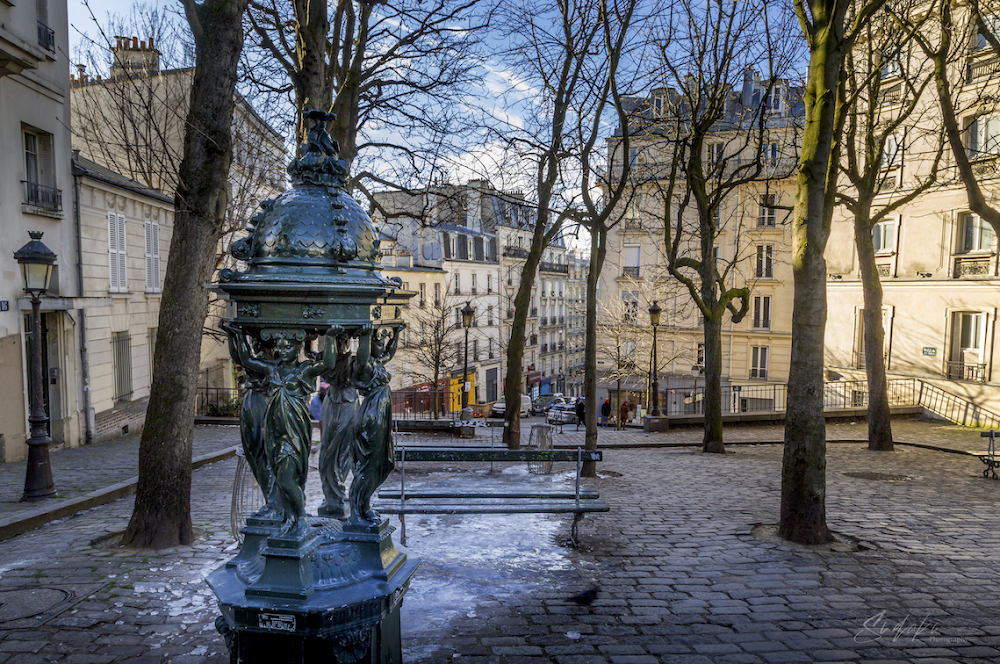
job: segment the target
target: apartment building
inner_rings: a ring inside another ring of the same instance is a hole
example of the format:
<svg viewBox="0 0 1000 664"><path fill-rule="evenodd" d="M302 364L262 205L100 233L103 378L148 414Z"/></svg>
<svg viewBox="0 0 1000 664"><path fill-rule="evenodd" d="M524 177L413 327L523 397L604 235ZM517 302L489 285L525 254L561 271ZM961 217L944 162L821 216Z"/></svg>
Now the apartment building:
<svg viewBox="0 0 1000 664"><path fill-rule="evenodd" d="M792 240L789 219L794 197L794 175L803 107L797 89L782 79L770 85L752 71L746 73L742 86L730 90L725 119L707 139L703 159L716 178L724 178L737 172L754 174L748 181L729 191L716 213L717 234L713 244L715 265L728 287L748 287L751 292L748 314L737 324L726 313L722 330L722 375L725 411L765 407L760 401L775 400L779 391L769 388L786 383L790 358L793 287L790 259ZM633 187L622 206L620 219L609 233L608 252L599 283L598 324L606 343L598 350L599 396L617 402L618 385L629 403L647 404L653 339L648 310L655 300L663 310L657 337L657 352L661 410L666 406L671 413L700 413L699 379L704 365L703 321L686 288L667 272L664 220L665 181L675 148L660 123L673 90L662 87L630 102L633 116L638 118L627 157L632 166ZM700 259L699 238L686 231L680 242L680 255ZM746 114L765 112L763 131L747 129ZM696 227L696 210L689 206L680 213L688 227ZM617 138L609 141L611 158L624 160Z"/></svg>
<svg viewBox="0 0 1000 664"><path fill-rule="evenodd" d="M589 260L582 250L567 250L568 269L565 294L566 312L566 379L565 394L572 396L582 396L585 366L586 300L587 279L589 271Z"/></svg>
<svg viewBox="0 0 1000 664"><path fill-rule="evenodd" d="M50 419L50 435L57 446L78 446L84 437L83 383L79 380L80 342L78 321L81 310L98 303L83 297L76 261L77 232L73 218L69 120L68 29L66 2L0 2L0 155L5 166L0 179L0 213L4 231L0 237L0 381L5 387L0 405L0 461L15 461L27 455L30 334L30 300L25 297L20 270L12 253L30 241L28 231L43 232L42 242L58 255L48 290L41 303L45 409Z"/></svg>
<svg viewBox="0 0 1000 664"><path fill-rule="evenodd" d="M71 87L73 144L83 158L152 190L171 193L176 189L178 170L183 153L185 126L194 71L191 67L165 69L153 40L118 36L110 51L110 65L105 76L89 72L80 64L70 79ZM230 189L227 211L227 227L220 248L220 261L233 260L224 249L257 210L259 202L277 196L286 186L284 165L286 160L285 138L272 129L242 98L237 97L233 121L233 160L229 175ZM199 401L216 400L225 393L215 389L235 387L233 368L224 338L220 335L206 335L203 340L199 388L203 393ZM216 329L224 311L222 302L212 302L206 329Z"/></svg>
<svg viewBox="0 0 1000 664"><path fill-rule="evenodd" d="M883 356L889 378L917 378L997 411L1000 397L1000 360L997 356L996 327L1000 295L997 239L992 227L970 211L965 189L947 151L938 184L879 223L873 231L877 272L883 293L881 318L885 336ZM993 98L998 88L998 58L985 37L977 33L964 11L956 12L956 40L966 40L948 76L953 85L957 109L972 167L988 202L993 200L1000 185L998 174L1000 112ZM826 255L828 266L828 314L825 361L831 378L865 379L864 304L852 217L843 209L836 210ZM876 209L910 192L928 174L936 144L936 128L942 124L932 86L925 92L927 113L888 141L893 152L882 162L886 181L874 203ZM907 102L902 77L925 73L923 56L913 48L900 51L894 66L884 66L880 72L885 93L877 100L879 113L893 115ZM855 397L862 406L867 394L858 389Z"/></svg>

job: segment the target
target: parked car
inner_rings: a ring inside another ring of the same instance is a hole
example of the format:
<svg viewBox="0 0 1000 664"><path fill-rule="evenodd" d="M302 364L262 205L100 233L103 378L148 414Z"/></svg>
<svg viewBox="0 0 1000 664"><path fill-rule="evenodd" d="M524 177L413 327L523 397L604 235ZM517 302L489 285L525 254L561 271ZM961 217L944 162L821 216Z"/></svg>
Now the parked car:
<svg viewBox="0 0 1000 664"><path fill-rule="evenodd" d="M574 424L577 420L574 403L567 402L553 405L546 415L546 421L551 424Z"/></svg>
<svg viewBox="0 0 1000 664"><path fill-rule="evenodd" d="M533 402L531 410L532 414L543 414L556 404L565 402L567 399L561 395L544 395L539 397Z"/></svg>
<svg viewBox="0 0 1000 664"><path fill-rule="evenodd" d="M506 409L505 397L501 396L493 405L492 412L492 417L504 417ZM529 396L522 394L521 397L520 417L527 417L531 411L531 401Z"/></svg>

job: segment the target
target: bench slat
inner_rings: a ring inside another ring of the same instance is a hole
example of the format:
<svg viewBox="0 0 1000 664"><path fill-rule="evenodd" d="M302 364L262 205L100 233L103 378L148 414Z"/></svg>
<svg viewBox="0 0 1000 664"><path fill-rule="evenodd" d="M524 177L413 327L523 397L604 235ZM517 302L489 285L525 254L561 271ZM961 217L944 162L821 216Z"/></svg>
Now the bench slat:
<svg viewBox="0 0 1000 664"><path fill-rule="evenodd" d="M610 511L605 501L595 500L531 503L471 503L467 502L450 504L434 503L422 503L408 499L404 501L379 501L372 507L378 512L389 514L508 514L533 513L585 513Z"/></svg>
<svg viewBox="0 0 1000 664"><path fill-rule="evenodd" d="M429 448L405 447L405 457L407 461L446 461L461 462L465 461L498 462L547 461L574 462L579 458L576 450L512 450L500 448ZM602 462L602 450L583 450L582 461ZM397 462L401 460L404 448L397 447L395 457Z"/></svg>
<svg viewBox="0 0 1000 664"><path fill-rule="evenodd" d="M437 499L503 499L572 500L576 498L575 492L531 492L509 493L473 492L444 492L422 491L406 491L406 500ZM401 490L383 490L378 493L379 499L401 500ZM580 499L599 499L599 493L593 489L581 488Z"/></svg>

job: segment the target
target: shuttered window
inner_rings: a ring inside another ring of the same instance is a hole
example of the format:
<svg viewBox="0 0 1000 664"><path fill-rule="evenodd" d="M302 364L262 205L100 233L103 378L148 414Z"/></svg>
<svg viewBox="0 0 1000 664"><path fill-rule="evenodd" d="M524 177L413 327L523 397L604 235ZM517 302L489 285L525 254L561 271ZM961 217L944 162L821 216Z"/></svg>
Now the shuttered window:
<svg viewBox="0 0 1000 664"><path fill-rule="evenodd" d="M156 222L146 221L144 225L145 229L145 249L146 271L146 288L147 292L157 292L161 291L160 272L159 231L159 224Z"/></svg>
<svg viewBox="0 0 1000 664"><path fill-rule="evenodd" d="M110 288L111 292L128 292L128 284L126 262L126 220L124 215L108 212L109 262Z"/></svg>

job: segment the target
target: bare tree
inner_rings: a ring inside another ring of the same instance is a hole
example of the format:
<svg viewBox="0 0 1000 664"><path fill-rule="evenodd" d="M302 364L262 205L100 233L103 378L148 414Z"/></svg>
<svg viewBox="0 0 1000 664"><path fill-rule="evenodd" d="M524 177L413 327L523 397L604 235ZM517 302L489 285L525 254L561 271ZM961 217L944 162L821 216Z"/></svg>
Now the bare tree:
<svg viewBox="0 0 1000 664"><path fill-rule="evenodd" d="M393 188L430 182L442 155L450 154L476 124L464 110L465 95L478 76L477 42L489 15L476 15L478 0L294 0L289 3L272 0L252 0L247 22L254 48L248 49L244 65L253 95L263 95L269 105L282 100L295 122L297 143L304 141L307 128L301 123L302 112L314 107L334 112L337 118L328 129L340 147L340 155L352 165L352 185L361 187L371 200L365 179Z"/></svg>
<svg viewBox="0 0 1000 664"><path fill-rule="evenodd" d="M862 27L883 4L883 0L854 3L849 0L796 0L795 8L811 56L804 94L805 120L796 181L796 198L793 216L793 274L795 283L788 402L785 427L779 536L800 543L821 543L831 540L825 512L826 449L823 386L824 335L826 322L826 265L824 253L829 234L838 180L839 157L846 114L845 60Z"/></svg>
<svg viewBox="0 0 1000 664"><path fill-rule="evenodd" d="M770 184L790 178L799 136L798 117L791 111L799 105L799 90L787 81L800 44L793 38L791 17L775 2L766 0L744 3L711 2L707 5L681 0L658 33L656 43L663 71L660 91L634 114L636 159L649 158L640 177L644 188L653 191L661 206L667 265L671 275L683 284L703 319L705 351L704 364L705 384L703 452L724 453L722 417L722 323L727 312L733 323L739 323L749 311L751 290L748 281L735 279L739 267L748 260L748 232L741 211L724 213L726 198L732 203L748 185L761 185L763 196L775 197ZM733 256L721 257L718 242L722 233L734 234ZM743 86L738 88L735 79L743 77ZM754 73L763 66L763 77Z"/></svg>
<svg viewBox="0 0 1000 664"><path fill-rule="evenodd" d="M853 219L864 301L863 321L864 363L868 381L868 447L873 450L892 451L893 445L885 360L885 333L883 323L883 296L875 251L892 247L895 225L890 216L921 195L936 183L944 143L939 128L925 129L928 111L924 93L932 78L922 59L910 54L908 47L919 22L911 28L898 24L887 12L875 17L864 29L864 38L847 54L845 72L847 113L840 172L850 186L837 189L837 203L844 206ZM914 164L922 158L931 163L923 173L910 168L905 183L900 166L904 149ZM931 154L916 154L921 145Z"/></svg>
<svg viewBox="0 0 1000 664"><path fill-rule="evenodd" d="M409 327L406 338L400 353L401 359L410 363L408 378L413 383L429 382L435 399L433 408L436 418L446 405L437 403L440 381L448 374L450 369L461 363L461 357L456 351L456 343L460 338L461 324L454 320L452 309L445 303L445 298L441 297L435 301L419 303L409 309L407 318Z"/></svg>
<svg viewBox="0 0 1000 664"><path fill-rule="evenodd" d="M506 403L520 403L524 340L532 287L543 251L562 230L564 222L606 219L613 209L590 190L600 186L594 162L601 161L599 142L605 113L615 111L615 100L621 100L617 87L637 3L633 0L611 3L600 0L573 3L540 1L516 5L501 5L500 21L512 44L501 55L513 78L536 91L522 126L506 127L492 135L496 143L517 156L521 167L513 174L531 182L536 198L537 217L514 300L514 312L508 344L505 395ZM596 370L592 359L597 350L593 324L588 322L587 356L591 359L587 375L588 400L587 449L596 449L596 429L593 425L593 402L596 397ZM509 448L520 447L519 409L509 408L505 416L504 439ZM594 290L587 295L596 313L596 274L591 279ZM583 471L591 476L595 471L592 462ZM592 258L591 271L600 268ZM509 102L520 106L520 97Z"/></svg>
<svg viewBox="0 0 1000 664"><path fill-rule="evenodd" d="M229 187L228 176L232 155L232 129L238 61L243 42L242 17L248 0L221 0L199 4L192 0L181 0L195 43L196 62L175 200L175 221L161 303L149 408L139 450L139 475L134 510L121 544L139 548L162 548L192 543L193 535L190 508L191 466L196 387L200 357L201 329L208 309L207 284L215 267L217 246L223 232Z"/></svg>

